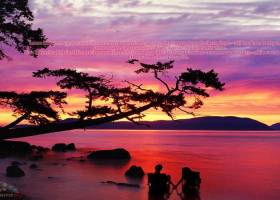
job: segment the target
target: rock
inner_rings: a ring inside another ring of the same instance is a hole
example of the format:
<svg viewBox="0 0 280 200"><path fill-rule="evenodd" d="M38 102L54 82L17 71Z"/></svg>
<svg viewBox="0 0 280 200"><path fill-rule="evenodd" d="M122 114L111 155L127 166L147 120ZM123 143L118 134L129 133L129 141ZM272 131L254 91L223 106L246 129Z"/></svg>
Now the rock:
<svg viewBox="0 0 280 200"><path fill-rule="evenodd" d="M132 178L141 178L145 175L144 171L141 166L137 166L133 165L125 172L125 176Z"/></svg>
<svg viewBox="0 0 280 200"><path fill-rule="evenodd" d="M30 144L26 142L14 141L9 141L1 140L0 143L0 157L17 156L24 156L29 154L32 153L32 148Z"/></svg>
<svg viewBox="0 0 280 200"><path fill-rule="evenodd" d="M71 143L66 146L66 150L71 151L76 151L76 148L74 143Z"/></svg>
<svg viewBox="0 0 280 200"><path fill-rule="evenodd" d="M16 165L10 165L12 166L8 166L6 170L6 176L9 177L21 177L25 175L24 171Z"/></svg>
<svg viewBox="0 0 280 200"><path fill-rule="evenodd" d="M38 165L35 164L31 164L29 167L29 168L34 169L38 169Z"/></svg>
<svg viewBox="0 0 280 200"><path fill-rule="evenodd" d="M67 145L63 143L59 143L55 144L52 148L52 151L61 152L65 152L66 150Z"/></svg>
<svg viewBox="0 0 280 200"><path fill-rule="evenodd" d="M133 184L120 182L110 181L102 181L101 183L107 184L111 184L119 186L129 187L140 188L140 185L138 184Z"/></svg>
<svg viewBox="0 0 280 200"><path fill-rule="evenodd" d="M50 150L48 149L50 148L46 148L41 146L37 146L36 149L38 153L45 153Z"/></svg>
<svg viewBox="0 0 280 200"><path fill-rule="evenodd" d="M131 158L130 154L127 150L120 148L116 149L110 150L103 150L95 151L89 154L88 157L88 158L93 160L111 159L125 160L129 160Z"/></svg>
<svg viewBox="0 0 280 200"><path fill-rule="evenodd" d="M38 161L43 159L43 155L39 154L35 154L37 155L32 155L29 159L29 160L34 161Z"/></svg>
<svg viewBox="0 0 280 200"><path fill-rule="evenodd" d="M53 151L59 152L74 151L76 150L75 144L73 143L68 144L68 145L64 143L59 143L55 144L52 148Z"/></svg>

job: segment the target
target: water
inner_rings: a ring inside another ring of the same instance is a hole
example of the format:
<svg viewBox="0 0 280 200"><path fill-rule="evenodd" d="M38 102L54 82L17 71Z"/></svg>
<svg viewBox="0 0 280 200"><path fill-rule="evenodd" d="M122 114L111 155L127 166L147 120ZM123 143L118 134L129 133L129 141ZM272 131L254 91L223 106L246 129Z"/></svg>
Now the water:
<svg viewBox="0 0 280 200"><path fill-rule="evenodd" d="M47 200L51 199L60 200L83 200L87 199L102 200L112 199L135 200L148 200L146 178L139 182L141 189L124 188L111 185L101 184L100 181L111 180L122 182L136 182L126 179L123 175L130 165L134 164L143 166L145 172L152 172L154 165L161 163L164 167L164 172L171 175L173 182L177 182L180 177L182 167L187 166L201 172L202 182L200 195L202 200L261 200L265 199L276 200L280 199L280 161L279 157L280 149L280 132L204 131L155 131L115 130L76 130L67 132L20 139L38 145L49 146L58 142L74 142L81 151L73 154L86 155L89 149L106 149L122 147L127 149L132 155L132 160L128 163L118 164L98 164L90 162L81 163L76 161L66 161L65 158L71 156L72 153L49 154L47 158L38 163L42 171L35 171L23 166L26 173L25 177L16 179L6 178L2 172L0 178L18 187L21 191L36 200ZM6 166L12 159L0 160L0 169L3 173ZM181 199L174 191L170 199ZM59 162L61 165L52 165L51 162ZM54 179L48 179L47 176L54 176Z"/></svg>

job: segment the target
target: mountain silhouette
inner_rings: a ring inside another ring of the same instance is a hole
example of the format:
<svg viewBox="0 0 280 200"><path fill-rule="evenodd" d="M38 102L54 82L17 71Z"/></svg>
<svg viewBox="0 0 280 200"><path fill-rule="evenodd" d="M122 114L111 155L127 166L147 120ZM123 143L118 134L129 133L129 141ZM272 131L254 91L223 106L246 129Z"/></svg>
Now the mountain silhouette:
<svg viewBox="0 0 280 200"><path fill-rule="evenodd" d="M248 118L232 117L211 116L207 117L202 117L187 119L174 120L146 121L141 122L143 125L138 125L134 123L125 121L114 122L90 127L88 128L99 129L130 129L147 130L151 129L164 130L272 130L272 128L265 124L255 120ZM69 121L74 120L69 118L66 122Z"/></svg>
<svg viewBox="0 0 280 200"><path fill-rule="evenodd" d="M270 126L273 130L280 130L280 123L277 123Z"/></svg>

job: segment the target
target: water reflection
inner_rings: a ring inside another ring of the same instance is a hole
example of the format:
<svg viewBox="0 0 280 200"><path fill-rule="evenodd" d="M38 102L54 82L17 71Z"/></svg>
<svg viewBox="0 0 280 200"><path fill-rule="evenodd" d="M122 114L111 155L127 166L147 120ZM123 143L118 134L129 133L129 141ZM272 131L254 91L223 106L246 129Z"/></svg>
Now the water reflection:
<svg viewBox="0 0 280 200"><path fill-rule="evenodd" d="M148 195L148 200L168 200L173 193L177 193L176 194L179 198L181 200L201 200L200 196L200 192L199 191L195 192L188 192L186 193L180 192L176 189L174 189L164 195L160 194L156 194L150 193Z"/></svg>

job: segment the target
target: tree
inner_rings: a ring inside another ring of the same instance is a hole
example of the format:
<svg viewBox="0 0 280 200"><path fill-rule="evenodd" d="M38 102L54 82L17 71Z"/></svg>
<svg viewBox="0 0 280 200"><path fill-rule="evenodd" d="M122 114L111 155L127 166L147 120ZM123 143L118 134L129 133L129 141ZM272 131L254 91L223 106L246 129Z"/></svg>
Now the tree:
<svg viewBox="0 0 280 200"><path fill-rule="evenodd" d="M125 118L133 122L138 124L144 116L143 112L152 108L159 110L159 109L173 119L175 110L177 109L192 115L193 111L201 107L203 104L202 98L209 97L208 89L212 88L216 90L222 91L225 84L219 81L218 74L212 70L205 72L189 68L184 72L175 78L173 85L169 83L162 78L162 74L173 68L174 61L164 62L158 62L155 64L146 64L134 59L127 62L131 64L137 64L141 67L135 71L138 74L151 75L165 88L161 91L156 91L152 89L148 89L141 84L137 84L127 81L125 87L114 87L111 80L107 79L103 76L92 76L87 73L77 71L73 69L63 69L53 70L46 68L34 72L33 77L42 78L54 77L58 79L57 84L62 90L67 90L75 88L86 92L87 104L84 109L71 113L78 120L67 123L59 123L59 115L62 111L65 104L66 92L51 91L47 92L35 92L19 94L15 92L0 92L0 106L10 107L15 115L20 117L16 120L0 130L0 139L4 139L29 136L54 132L63 131L102 124ZM31 127L21 128L15 126L24 120L28 120L36 125ZM55 109L56 105L60 110ZM193 99L191 103L188 102Z"/></svg>
<svg viewBox="0 0 280 200"><path fill-rule="evenodd" d="M3 47L7 46L14 47L18 52L23 53L26 51L29 51L31 56L37 57L38 53L38 49L47 48L50 44L46 43L47 39L43 32L40 28L36 29L32 29L32 23L31 23L34 19L34 17L28 6L28 0L1 0L0 15L0 60L4 58L10 58L4 51Z"/></svg>

